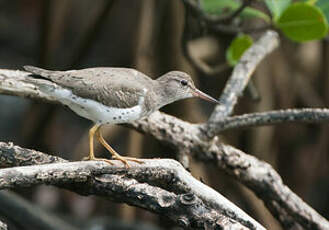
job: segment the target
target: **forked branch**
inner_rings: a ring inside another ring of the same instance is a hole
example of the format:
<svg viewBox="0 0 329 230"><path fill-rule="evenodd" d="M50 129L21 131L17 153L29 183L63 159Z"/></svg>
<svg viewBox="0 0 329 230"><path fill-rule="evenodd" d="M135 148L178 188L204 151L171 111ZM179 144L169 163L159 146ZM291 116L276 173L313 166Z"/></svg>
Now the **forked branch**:
<svg viewBox="0 0 329 230"><path fill-rule="evenodd" d="M116 165L110 165L103 162L94 161L74 162L66 162L62 159L39 152L0 142L0 152L1 156L0 166L29 165L31 166L13 167L0 169L0 190L14 188L25 187L42 184L52 185L68 189L83 195L95 195L104 196L116 202L124 202L168 217L182 227L194 229L200 227L214 229L264 229L262 226L217 192L194 178L176 161L168 159L148 160L144 159L144 164L133 163L131 168L127 169L118 161L114 161ZM54 162L50 164L42 164L42 163ZM43 165L35 165L37 163Z"/></svg>

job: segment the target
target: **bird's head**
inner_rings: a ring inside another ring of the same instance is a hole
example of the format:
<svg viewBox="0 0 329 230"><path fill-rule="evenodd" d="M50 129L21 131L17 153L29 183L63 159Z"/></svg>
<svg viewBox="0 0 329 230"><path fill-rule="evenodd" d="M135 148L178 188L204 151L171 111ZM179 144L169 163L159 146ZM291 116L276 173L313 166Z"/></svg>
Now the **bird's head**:
<svg viewBox="0 0 329 230"><path fill-rule="evenodd" d="M189 75L183 72L177 71L173 71L169 72L157 79L161 84L160 85L165 93L166 96L169 97L169 101L176 101L182 99L194 97L198 97L204 100L219 104L219 101L204 93L196 88L192 79Z"/></svg>

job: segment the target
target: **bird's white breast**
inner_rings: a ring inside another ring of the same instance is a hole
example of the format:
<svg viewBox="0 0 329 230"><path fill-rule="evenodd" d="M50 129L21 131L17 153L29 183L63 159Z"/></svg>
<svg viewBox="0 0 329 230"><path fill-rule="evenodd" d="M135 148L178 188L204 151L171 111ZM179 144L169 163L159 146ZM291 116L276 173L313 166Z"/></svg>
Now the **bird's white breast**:
<svg viewBox="0 0 329 230"><path fill-rule="evenodd" d="M130 108L121 108L109 107L91 99L87 99L74 95L71 90L66 89L62 88L58 88L53 91L48 93L66 105L72 110L79 115L93 121L98 124L114 124L131 122L141 118L143 113L142 108L142 104L144 100L144 97L141 97L138 105Z"/></svg>

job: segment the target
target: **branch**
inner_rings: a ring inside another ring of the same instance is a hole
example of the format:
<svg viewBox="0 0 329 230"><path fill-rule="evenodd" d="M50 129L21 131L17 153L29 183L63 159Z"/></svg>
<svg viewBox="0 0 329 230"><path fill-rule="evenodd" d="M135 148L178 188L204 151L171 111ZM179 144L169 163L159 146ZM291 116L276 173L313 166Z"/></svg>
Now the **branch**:
<svg viewBox="0 0 329 230"><path fill-rule="evenodd" d="M181 40L182 50L184 55L192 66L202 73L210 76L211 75L216 75L225 70L226 70L231 67L226 63L216 66L213 67L208 65L207 63L200 59L195 57L191 54L190 54L188 46L188 41L191 40L191 31L189 17L189 11L190 7L188 7L185 11L185 17L183 29L183 32Z"/></svg>
<svg viewBox="0 0 329 230"><path fill-rule="evenodd" d="M226 14L220 17L207 14L207 13L202 10L199 4L194 1L190 0L182 0L186 7L186 11L190 11L192 15L198 19L202 23L203 22L203 28L213 33L223 33L235 35L239 33L244 33L263 32L274 27L270 24L266 24L266 25L254 28L245 28L233 25L232 24L233 19L240 15L244 9L250 5L251 0L244 0L240 7L234 11L229 14Z"/></svg>
<svg viewBox="0 0 329 230"><path fill-rule="evenodd" d="M129 170L121 167L110 165L104 162L95 161L73 162L63 162L63 159L57 158L61 163L26 166L0 169L0 190L44 184L53 185L66 188L83 195L95 195L104 196L116 202L124 202L168 217L181 226L187 228L209 227L213 229L217 228L230 229L264 229L262 226L217 192L194 178L176 161L167 159L159 160L143 160L145 164L133 164ZM0 142L0 150L1 156L0 165L8 165L7 159L13 158L17 159L14 164L21 162L26 165L35 163L39 155L47 162L54 158L40 152L26 149ZM112 161L116 164L120 165L118 161Z"/></svg>
<svg viewBox="0 0 329 230"><path fill-rule="evenodd" d="M262 200L271 212L280 222L284 226L289 226L299 224L306 229L329 229L329 222L303 201L286 186L276 171L268 164L233 147L220 143L217 137L210 141L203 140L202 129L203 125L193 125L187 122L182 121L174 117L156 112L149 117L134 123L133 126L138 130L152 135L159 140L169 143L182 151L187 151L195 157L203 161L216 164L218 168L230 175L235 179L239 181L256 193L256 195Z"/></svg>
<svg viewBox="0 0 329 230"><path fill-rule="evenodd" d="M179 150L184 151L197 158L203 161L216 164L219 169L227 173L240 182L248 187L257 194L259 198L263 200L274 216L285 226L289 223L299 224L306 229L328 229L329 223L315 211L305 203L297 199L289 200L289 197L297 197L293 192L287 189L282 180L271 166L230 146L222 145L216 138L209 140L203 129L204 125L195 125L181 120L175 117L159 112L155 112L146 118L135 122L130 125L139 131L147 133ZM28 97L54 103L54 100L41 92L34 86L26 82L28 73L22 71L4 70L0 70L0 93ZM279 181L273 186L273 181ZM290 202L289 206L284 202ZM270 175L278 175L273 177ZM262 185L267 183L267 186Z"/></svg>
<svg viewBox="0 0 329 230"><path fill-rule="evenodd" d="M217 106L212 114L209 119L209 123L215 123L228 116L233 112L234 107L236 104L239 96L241 96L250 79L251 76L260 62L279 45L279 38L277 33L273 31L268 31L244 53L239 62L235 67L231 76L229 79L219 100L220 100L222 104ZM209 133L213 130L209 129Z"/></svg>
<svg viewBox="0 0 329 230"><path fill-rule="evenodd" d="M223 131L232 129L261 126L266 126L278 124L294 123L298 122L307 123L314 123L329 122L329 109L317 109L306 108L302 109L292 109L272 111L265 112L259 113L246 114L238 116L226 117L216 123L212 124L211 123L204 127L205 131L209 127L211 127L211 133L210 137L217 135Z"/></svg>
<svg viewBox="0 0 329 230"><path fill-rule="evenodd" d="M262 33L265 31L274 29L275 28L271 25L268 25L268 24L255 27L236 27L229 25L223 24L219 24L209 28L210 31L215 34L217 33L220 34L224 33L234 35L236 35L240 33Z"/></svg>
<svg viewBox="0 0 329 230"><path fill-rule="evenodd" d="M0 230L7 230L7 225L4 223L0 221Z"/></svg>
<svg viewBox="0 0 329 230"><path fill-rule="evenodd" d="M33 229L56 230L60 229L63 230L77 230L77 228L63 221L63 220L41 208L40 207L29 202L16 194L9 191L0 191L0 214L13 222L19 227L25 229L27 225L29 229ZM21 221L24 219L24 222ZM0 227L1 230L1 224Z"/></svg>
<svg viewBox="0 0 329 230"><path fill-rule="evenodd" d="M18 96L35 99L52 103L59 103L51 97L46 94L45 94L39 90L36 86L30 83L28 83L28 77L29 73L23 71L15 70L17 71L11 70L1 69L0 72L0 94L4 94Z"/></svg>
<svg viewBox="0 0 329 230"><path fill-rule="evenodd" d="M216 24L219 23L229 23L235 18L241 14L243 10L251 4L251 0L244 0L240 6L239 8L234 11L229 15L228 15L225 17L218 19Z"/></svg>
<svg viewBox="0 0 329 230"><path fill-rule="evenodd" d="M283 227L283 229L294 229L293 226L302 226L303 229L308 229L313 230L318 229L325 230L329 229L329 222L308 205L299 197L288 188L283 182L279 174L268 164L231 146L225 145L218 146L214 143L210 148L213 155L212 162L216 162L217 166L222 169L227 173L231 175L239 181L241 181L259 197L274 216L279 220Z"/></svg>

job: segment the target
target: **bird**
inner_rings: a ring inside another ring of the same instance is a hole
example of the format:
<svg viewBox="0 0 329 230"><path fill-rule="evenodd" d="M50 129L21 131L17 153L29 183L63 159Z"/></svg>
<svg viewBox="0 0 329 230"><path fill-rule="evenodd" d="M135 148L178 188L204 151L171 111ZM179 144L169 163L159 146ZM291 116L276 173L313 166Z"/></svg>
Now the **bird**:
<svg viewBox="0 0 329 230"><path fill-rule="evenodd" d="M27 81L35 85L40 91L67 106L78 115L90 120L95 124L89 130L89 156L85 159L103 161L113 165L113 161L105 158L96 158L94 152L94 136L111 154L113 159L120 160L128 169L130 166L129 161L144 163L139 159L131 157L123 157L118 153L106 142L101 133L101 127L107 125L129 123L143 118L158 110L162 107L175 101L187 98L196 97L215 103L219 104L219 101L197 89L190 75L184 72L178 71L171 71L154 80L138 70L130 68L110 67L96 67L77 70L59 71L48 70L28 65L22 67L31 74Z"/></svg>

